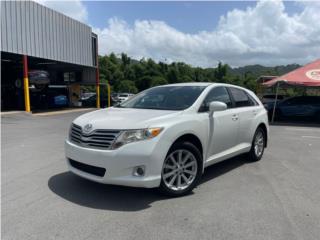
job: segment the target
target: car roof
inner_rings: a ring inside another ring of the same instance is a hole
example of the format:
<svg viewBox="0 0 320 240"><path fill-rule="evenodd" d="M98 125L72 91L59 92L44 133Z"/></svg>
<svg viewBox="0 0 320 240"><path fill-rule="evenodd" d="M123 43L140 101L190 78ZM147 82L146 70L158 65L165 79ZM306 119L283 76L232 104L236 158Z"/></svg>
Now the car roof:
<svg viewBox="0 0 320 240"><path fill-rule="evenodd" d="M184 83L177 83L171 84L161 85L164 86L208 86L213 84L215 83L209 82L186 82Z"/></svg>
<svg viewBox="0 0 320 240"><path fill-rule="evenodd" d="M224 83L208 82L187 82L185 83L177 83L164 85L158 86L157 87L174 86L201 86L205 87L210 86L218 86L233 87L245 90L246 91L250 91L250 90L237 85L228 84Z"/></svg>
<svg viewBox="0 0 320 240"><path fill-rule="evenodd" d="M320 96L292 96L294 97L290 97L285 100L296 99L313 99L320 98Z"/></svg>

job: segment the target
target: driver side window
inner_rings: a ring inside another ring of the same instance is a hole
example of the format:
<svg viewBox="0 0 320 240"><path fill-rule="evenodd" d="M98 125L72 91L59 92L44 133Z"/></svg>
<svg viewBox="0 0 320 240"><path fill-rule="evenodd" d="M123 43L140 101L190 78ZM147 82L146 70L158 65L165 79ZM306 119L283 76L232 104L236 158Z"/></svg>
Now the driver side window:
<svg viewBox="0 0 320 240"><path fill-rule="evenodd" d="M230 98L229 94L226 88L221 86L222 87L216 87L214 88L210 91L201 105L199 112L205 112L209 111L209 103L213 101L218 101L223 102L228 106L226 107L231 108L232 106L232 102Z"/></svg>

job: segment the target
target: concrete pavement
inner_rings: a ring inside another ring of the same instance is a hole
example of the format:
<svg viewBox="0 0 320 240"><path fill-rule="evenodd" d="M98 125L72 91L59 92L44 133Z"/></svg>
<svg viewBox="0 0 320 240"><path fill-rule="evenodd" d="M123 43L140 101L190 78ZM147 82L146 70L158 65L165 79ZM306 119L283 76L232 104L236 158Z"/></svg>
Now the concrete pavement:
<svg viewBox="0 0 320 240"><path fill-rule="evenodd" d="M2 212L2 238L7 240L50 239L140 239L232 239L259 240L263 239L318 240L320 235L320 128L312 127L276 126L271 127L271 139L261 162L249 163L242 157L231 159L206 169L202 182L191 195L180 198L171 199L160 195L157 191L150 189L140 189L103 185L85 180L67 172L64 156L64 140L71 122L81 112L74 112L57 115L37 116L21 113L2 116Z"/></svg>

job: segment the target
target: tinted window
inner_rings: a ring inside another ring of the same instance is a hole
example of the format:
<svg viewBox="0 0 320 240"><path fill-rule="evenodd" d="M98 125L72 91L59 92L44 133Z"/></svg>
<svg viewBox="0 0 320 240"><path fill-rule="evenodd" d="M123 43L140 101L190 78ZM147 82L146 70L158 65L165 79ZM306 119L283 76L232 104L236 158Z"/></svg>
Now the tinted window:
<svg viewBox="0 0 320 240"><path fill-rule="evenodd" d="M290 98L284 101L286 103L284 104L291 105L299 105L304 104L303 98L297 97L292 97L294 98Z"/></svg>
<svg viewBox="0 0 320 240"><path fill-rule="evenodd" d="M230 108L232 107L232 103L229 95L228 92L225 87L216 87L210 91L203 102L199 110L199 112L207 112L209 109L209 103L213 101L220 101L226 103L229 109Z"/></svg>
<svg viewBox="0 0 320 240"><path fill-rule="evenodd" d="M252 100L254 99L250 99L246 92L240 89L234 88L230 88L230 90L236 105L236 107L241 107L252 106L256 105L255 101Z"/></svg>
<svg viewBox="0 0 320 240"><path fill-rule="evenodd" d="M200 86L165 86L159 87L149 89L133 97L129 100L117 106L117 107L130 108L150 109L169 110L183 110L191 106L196 100L205 88L206 87Z"/></svg>
<svg viewBox="0 0 320 240"><path fill-rule="evenodd" d="M249 98L250 102L251 102L251 106L258 105L260 104L250 95L251 94L246 93Z"/></svg>
<svg viewBox="0 0 320 240"><path fill-rule="evenodd" d="M290 105L300 105L311 104L315 104L320 102L320 98L315 97L311 96L307 96L303 97L293 97L283 101L285 104Z"/></svg>

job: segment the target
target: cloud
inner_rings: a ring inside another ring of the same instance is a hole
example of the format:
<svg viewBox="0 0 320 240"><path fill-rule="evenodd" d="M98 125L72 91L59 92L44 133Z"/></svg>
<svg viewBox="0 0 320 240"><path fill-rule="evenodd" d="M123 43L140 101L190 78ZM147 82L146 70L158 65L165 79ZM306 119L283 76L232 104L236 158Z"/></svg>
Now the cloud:
<svg viewBox="0 0 320 240"><path fill-rule="evenodd" d="M106 28L101 29L97 28L92 29L99 35L99 54L119 53L124 52L134 58L150 57L159 61L183 61L192 65L206 67L216 65L219 60L234 66L241 66L251 64L261 64L271 66L282 64L298 63L303 64L320 57L320 2L299 2L302 6L301 12L291 15L286 14L284 4L280 1L259 1L256 6L241 10L235 9L220 17L220 21L214 31L201 31L195 34L184 33L170 26L163 21L143 20L136 20L132 26L120 19L112 18L108 20Z"/></svg>
<svg viewBox="0 0 320 240"><path fill-rule="evenodd" d="M87 22L88 18L88 13L86 8L83 3L79 0L60 1L54 0L56 1L48 0L36 0L36 2L62 13L68 16L81 22Z"/></svg>

